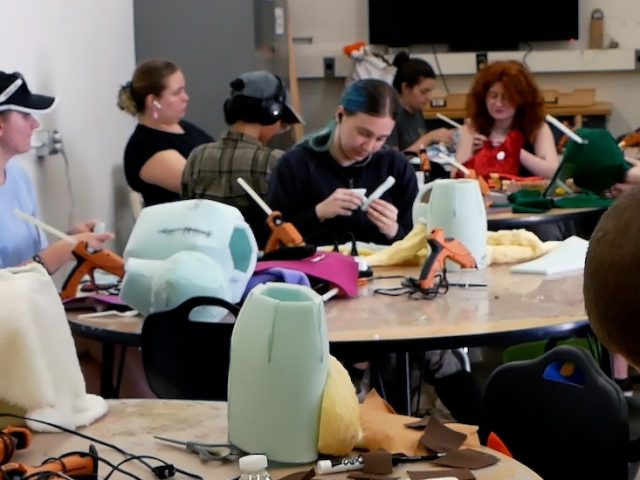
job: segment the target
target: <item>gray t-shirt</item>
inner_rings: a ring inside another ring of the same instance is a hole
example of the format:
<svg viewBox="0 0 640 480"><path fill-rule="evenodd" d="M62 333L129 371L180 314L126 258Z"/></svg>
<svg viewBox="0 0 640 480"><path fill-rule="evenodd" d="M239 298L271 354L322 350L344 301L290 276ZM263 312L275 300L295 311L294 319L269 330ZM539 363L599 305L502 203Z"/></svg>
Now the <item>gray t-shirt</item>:
<svg viewBox="0 0 640 480"><path fill-rule="evenodd" d="M403 107L399 112L396 118L396 126L387 141L387 145L398 148L402 152L426 133L426 127L422 112L411 113Z"/></svg>

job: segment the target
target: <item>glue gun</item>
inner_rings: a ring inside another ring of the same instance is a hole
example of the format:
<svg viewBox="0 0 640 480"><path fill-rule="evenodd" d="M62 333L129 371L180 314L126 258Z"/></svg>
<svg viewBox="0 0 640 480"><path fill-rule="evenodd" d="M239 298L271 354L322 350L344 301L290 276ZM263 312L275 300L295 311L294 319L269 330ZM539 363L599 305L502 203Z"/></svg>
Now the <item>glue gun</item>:
<svg viewBox="0 0 640 480"><path fill-rule="evenodd" d="M67 300L76 296L80 284L85 275L89 275L94 284L94 273L96 269L105 271L115 275L120 278L124 277L124 259L111 250L105 249L93 252L89 250L87 242L78 242L72 252L78 261L63 284L61 296L63 300Z"/></svg>
<svg viewBox="0 0 640 480"><path fill-rule="evenodd" d="M279 248L286 247L296 247L305 245L303 238L293 224L284 221L281 212L272 210L247 182L241 178L236 179L240 185L245 191L262 209L268 215L267 223L272 233L265 246L264 253L268 253Z"/></svg>
<svg viewBox="0 0 640 480"><path fill-rule="evenodd" d="M39 466L33 467L22 463L12 462L0 466L0 480L19 480L25 478L51 479L56 478L92 479L97 478L98 460L97 453L95 447L91 446L88 453L75 453L64 456L49 459Z"/></svg>
<svg viewBox="0 0 640 480"><path fill-rule="evenodd" d="M0 430L0 465L9 462L16 450L22 450L27 448L30 446L32 439L32 433L27 427L8 426Z"/></svg>
<svg viewBox="0 0 640 480"><path fill-rule="evenodd" d="M434 229L429 236L427 241L431 248L431 252L424 265L421 271L419 279L419 285L422 290L427 291L432 290L435 286L435 279L437 274L444 271L445 267L445 261L448 259L458 264L463 268L476 268L476 262L470 251L460 242L452 238L445 238L443 229Z"/></svg>
<svg viewBox="0 0 640 480"><path fill-rule="evenodd" d="M279 248L286 247L291 247L304 246L305 244L303 238L294 225L288 222L284 222L282 215L279 211L271 211L268 216L267 223L270 228L272 233L268 240L264 252L268 253Z"/></svg>

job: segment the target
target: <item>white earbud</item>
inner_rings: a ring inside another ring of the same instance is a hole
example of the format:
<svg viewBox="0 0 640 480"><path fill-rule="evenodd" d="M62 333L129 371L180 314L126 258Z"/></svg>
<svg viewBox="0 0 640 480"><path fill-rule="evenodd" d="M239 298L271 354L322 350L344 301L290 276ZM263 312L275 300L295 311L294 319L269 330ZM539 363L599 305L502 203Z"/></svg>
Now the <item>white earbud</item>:
<svg viewBox="0 0 640 480"><path fill-rule="evenodd" d="M162 106L157 100L153 100L153 104L156 108L161 109L162 107Z"/></svg>

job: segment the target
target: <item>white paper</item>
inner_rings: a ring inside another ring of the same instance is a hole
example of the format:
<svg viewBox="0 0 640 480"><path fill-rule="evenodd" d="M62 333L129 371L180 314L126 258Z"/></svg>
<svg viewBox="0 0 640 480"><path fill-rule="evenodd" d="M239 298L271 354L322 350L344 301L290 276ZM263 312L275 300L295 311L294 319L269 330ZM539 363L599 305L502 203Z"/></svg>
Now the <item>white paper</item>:
<svg viewBox="0 0 640 480"><path fill-rule="evenodd" d="M555 248L548 253L536 259L512 266L510 270L513 273L525 273L545 275L555 275L567 273L580 272L584 270L584 266L588 245L588 241L576 236L572 236L563 241Z"/></svg>

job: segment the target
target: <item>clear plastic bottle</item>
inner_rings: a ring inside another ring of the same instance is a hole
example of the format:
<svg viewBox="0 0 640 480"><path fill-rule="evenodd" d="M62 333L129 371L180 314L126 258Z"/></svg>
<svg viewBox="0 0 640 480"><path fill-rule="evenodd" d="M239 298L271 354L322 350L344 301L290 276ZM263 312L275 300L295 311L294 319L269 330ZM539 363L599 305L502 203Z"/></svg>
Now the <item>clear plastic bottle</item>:
<svg viewBox="0 0 640 480"><path fill-rule="evenodd" d="M239 461L239 466L241 473L239 480L272 480L267 470L268 463L266 455L248 455L240 458Z"/></svg>

